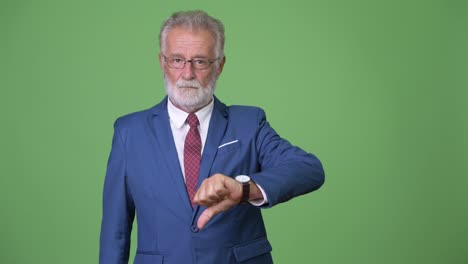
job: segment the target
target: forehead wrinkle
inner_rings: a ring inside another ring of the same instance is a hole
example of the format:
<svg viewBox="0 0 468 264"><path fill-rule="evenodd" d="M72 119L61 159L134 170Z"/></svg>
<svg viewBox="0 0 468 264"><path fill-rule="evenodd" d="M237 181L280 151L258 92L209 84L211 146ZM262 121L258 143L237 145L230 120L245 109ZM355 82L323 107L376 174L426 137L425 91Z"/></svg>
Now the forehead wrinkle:
<svg viewBox="0 0 468 264"><path fill-rule="evenodd" d="M203 58L210 57L211 51L214 50L209 48L210 45L205 45L205 41L195 41L197 42L189 41L177 41L172 45L168 45L168 55L174 56L178 56L183 57L189 55L192 57Z"/></svg>
<svg viewBox="0 0 468 264"><path fill-rule="evenodd" d="M208 31L204 30L195 30L187 28L181 27L176 27L168 32L166 40L166 49L168 54L175 55L182 55L181 57L187 56L204 58L207 57L211 57L216 45L216 40L212 33Z"/></svg>

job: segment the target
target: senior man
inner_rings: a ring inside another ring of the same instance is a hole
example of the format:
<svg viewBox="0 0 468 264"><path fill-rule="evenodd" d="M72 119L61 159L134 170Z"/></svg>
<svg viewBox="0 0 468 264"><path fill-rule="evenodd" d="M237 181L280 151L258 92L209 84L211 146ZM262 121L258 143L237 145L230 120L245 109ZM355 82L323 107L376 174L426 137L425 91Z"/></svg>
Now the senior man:
<svg viewBox="0 0 468 264"><path fill-rule="evenodd" d="M260 208L268 208L319 188L324 183L324 174L320 161L314 156L291 144L276 133L266 120L264 111L257 107L239 106L226 106L214 96L216 82L222 72L226 60L224 54L224 28L221 22L202 11L176 12L164 22L160 32L160 46L159 61L164 77L164 83L167 95L160 103L149 109L121 117L114 123L114 134L103 191L103 211L100 242L100 264L128 263L132 224L136 213L138 226L137 249L134 263L141 264L171 263L178 264L272 263L271 246L267 238Z"/></svg>

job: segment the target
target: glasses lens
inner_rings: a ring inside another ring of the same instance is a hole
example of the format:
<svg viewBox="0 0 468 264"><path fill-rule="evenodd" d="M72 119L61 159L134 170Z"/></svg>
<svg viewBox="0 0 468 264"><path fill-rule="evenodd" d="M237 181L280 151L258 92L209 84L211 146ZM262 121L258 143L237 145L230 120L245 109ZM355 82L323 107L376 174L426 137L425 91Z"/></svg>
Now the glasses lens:
<svg viewBox="0 0 468 264"><path fill-rule="evenodd" d="M185 61L184 59L178 58L170 58L166 61L168 61L169 66L173 68L180 69L184 67Z"/></svg>
<svg viewBox="0 0 468 264"><path fill-rule="evenodd" d="M172 57L170 58L166 58L166 62L167 62L169 67L177 69L181 69L184 68L184 67L187 62L190 62L192 68L197 69L205 69L209 67L212 62L206 59L198 59L186 60L182 58Z"/></svg>
<svg viewBox="0 0 468 264"><path fill-rule="evenodd" d="M196 59L192 60L192 67L196 69L204 69L208 67L209 65L209 64L208 60L204 59Z"/></svg>

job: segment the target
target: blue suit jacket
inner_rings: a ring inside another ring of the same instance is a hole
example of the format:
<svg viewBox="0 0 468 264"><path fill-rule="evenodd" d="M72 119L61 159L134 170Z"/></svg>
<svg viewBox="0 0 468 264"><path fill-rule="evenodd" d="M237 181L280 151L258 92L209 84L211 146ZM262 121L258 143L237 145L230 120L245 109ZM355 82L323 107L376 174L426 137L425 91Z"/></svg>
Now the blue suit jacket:
<svg viewBox="0 0 468 264"><path fill-rule="evenodd" d="M161 103L150 109L128 115L120 118L116 121L111 153L109 158L103 193L103 212L100 243L100 264L128 263L131 229L136 211L138 230L137 252L134 263L141 264L179 264L272 263L270 252L272 248L268 241L260 209L250 204L241 204L214 217L202 231L196 227L197 219L205 207L197 206L192 210L187 194L169 122L167 107L167 97ZM279 137L266 120L264 111L256 107L238 106L228 107L215 98L214 106L200 167L199 184L206 178L216 173L221 173L232 177L243 174L248 175L265 190L269 203L264 207L270 207L319 188L324 183L324 172L318 159L313 155L305 152Z"/></svg>

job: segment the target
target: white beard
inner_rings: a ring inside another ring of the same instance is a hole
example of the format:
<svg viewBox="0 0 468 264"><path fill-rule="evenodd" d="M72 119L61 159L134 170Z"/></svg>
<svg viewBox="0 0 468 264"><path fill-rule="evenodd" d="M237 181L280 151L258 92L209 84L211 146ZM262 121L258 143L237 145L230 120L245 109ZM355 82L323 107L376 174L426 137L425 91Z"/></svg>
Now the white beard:
<svg viewBox="0 0 468 264"><path fill-rule="evenodd" d="M177 107L187 112L194 112L202 108L210 103L213 98L214 93L217 79L215 75L208 84L207 87L203 87L196 79L191 80L187 80L179 79L176 83L174 87L164 74L164 79L165 89L168 96L172 103Z"/></svg>

